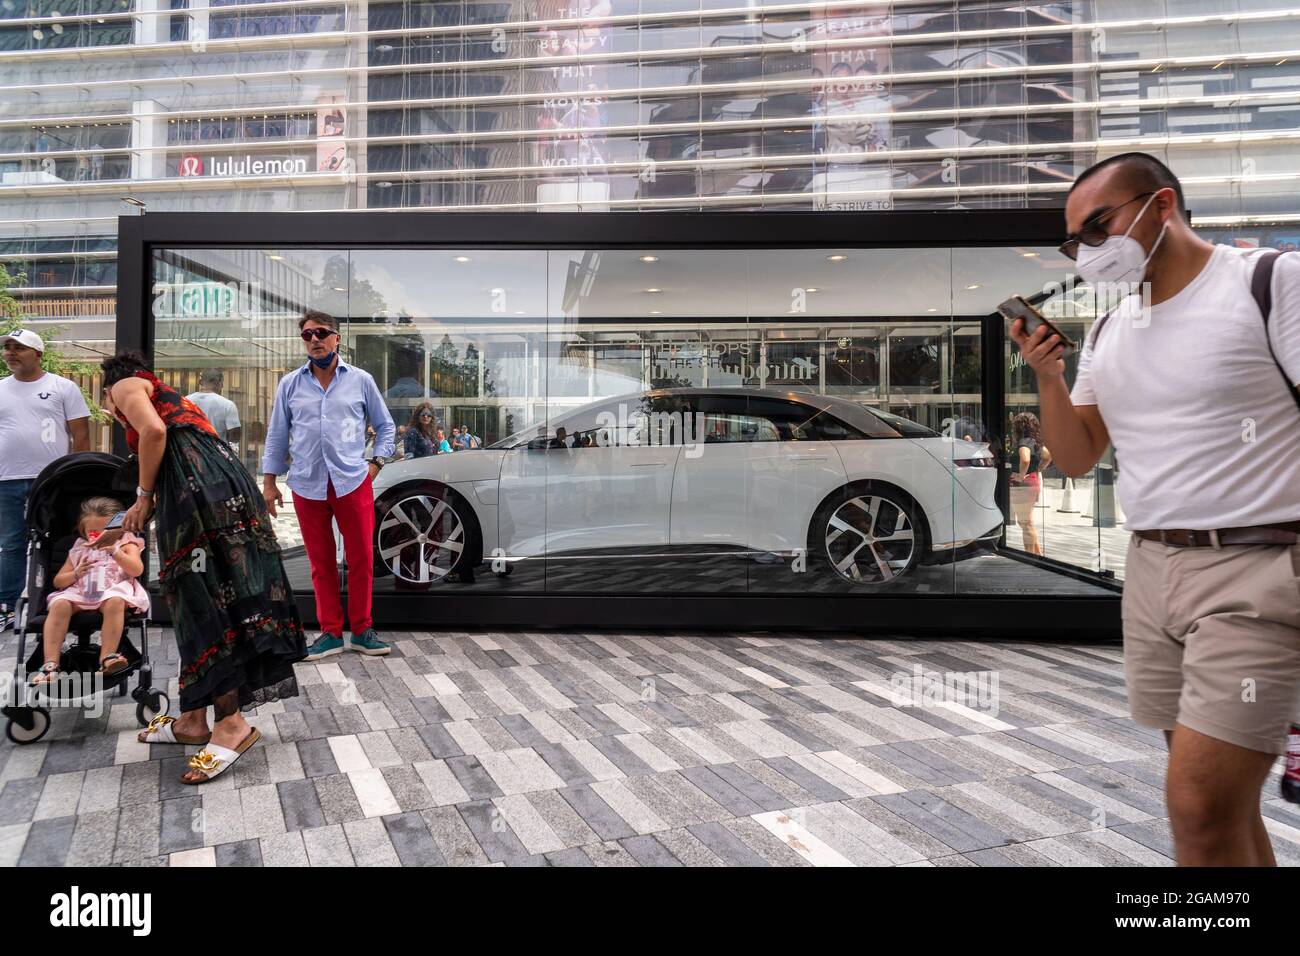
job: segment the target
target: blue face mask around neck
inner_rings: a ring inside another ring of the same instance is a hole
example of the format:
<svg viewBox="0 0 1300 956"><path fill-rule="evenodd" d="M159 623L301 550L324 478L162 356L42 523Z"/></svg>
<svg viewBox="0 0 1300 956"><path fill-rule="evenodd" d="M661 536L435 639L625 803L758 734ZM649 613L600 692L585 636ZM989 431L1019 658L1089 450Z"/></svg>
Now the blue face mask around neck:
<svg viewBox="0 0 1300 956"><path fill-rule="evenodd" d="M330 367L337 355L337 352L331 352L322 358L309 357L311 362L318 368L323 370Z"/></svg>

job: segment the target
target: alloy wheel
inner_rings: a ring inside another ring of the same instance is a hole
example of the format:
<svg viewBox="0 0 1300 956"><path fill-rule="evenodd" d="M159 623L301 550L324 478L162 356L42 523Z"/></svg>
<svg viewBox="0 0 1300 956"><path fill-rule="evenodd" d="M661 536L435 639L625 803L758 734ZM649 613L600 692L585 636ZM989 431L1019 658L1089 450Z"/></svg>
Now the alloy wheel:
<svg viewBox="0 0 1300 956"><path fill-rule="evenodd" d="M417 494L397 500L383 515L377 534L377 555L394 575L409 582L420 583L441 580L453 569L465 548L465 527L455 509L444 499L424 494Z"/></svg>
<svg viewBox="0 0 1300 956"><path fill-rule="evenodd" d="M825 535L825 553L838 574L854 583L873 584L888 584L908 569L912 561L916 546L914 531L907 511L891 498L875 495L860 495L852 498L839 505L828 520Z"/></svg>

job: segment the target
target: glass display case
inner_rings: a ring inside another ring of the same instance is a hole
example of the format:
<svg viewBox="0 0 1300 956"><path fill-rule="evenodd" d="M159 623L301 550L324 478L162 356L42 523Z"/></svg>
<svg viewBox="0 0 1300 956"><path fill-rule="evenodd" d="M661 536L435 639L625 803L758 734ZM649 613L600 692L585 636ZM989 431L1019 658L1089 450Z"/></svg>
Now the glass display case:
<svg viewBox="0 0 1300 956"><path fill-rule="evenodd" d="M1053 470L1046 452L1032 490L1019 473L1019 445L1036 434L1035 393L994 309L1002 299L1066 280L1069 264L1047 241L1050 219L1038 211L976 213L861 213L859 230L818 227L818 214L734 215L478 216L470 238L435 244L427 236L463 236L467 216L385 216L145 216L129 221L142 269L143 325L119 319L119 343L137 341L152 351L157 374L189 394L214 367L242 422L235 450L257 477L278 379L306 362L296 323L306 309L329 314L341 330L341 358L373 376L396 429L396 458L376 477L375 591L418 620L470 614L511 597L571 598L574 609L595 598L780 598L786 614L814 623L835 608L867 609L946 599L1067 599L1115 609L1122 564L1123 517L1114 501L1113 461L1072 482ZM309 596L310 579L289 489L275 525L294 582ZM1083 298L1066 294L1055 307L1058 321L1080 338L1093 321ZM413 429L454 450L421 457Z"/></svg>

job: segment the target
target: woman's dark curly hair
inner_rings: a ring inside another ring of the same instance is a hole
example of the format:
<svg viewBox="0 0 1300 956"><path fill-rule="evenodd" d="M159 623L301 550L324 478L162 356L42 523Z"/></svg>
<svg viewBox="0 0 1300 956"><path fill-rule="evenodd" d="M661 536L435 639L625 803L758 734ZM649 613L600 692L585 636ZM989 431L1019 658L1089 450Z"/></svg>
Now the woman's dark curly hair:
<svg viewBox="0 0 1300 956"><path fill-rule="evenodd" d="M1040 422L1037 416L1030 412L1022 412L1015 415L1012 420L1013 433L1019 438L1029 438L1035 440L1041 440L1040 428Z"/></svg>
<svg viewBox="0 0 1300 956"><path fill-rule="evenodd" d="M114 355L101 361L101 367L103 371L102 388L108 388L120 381L132 377L139 371L149 371L150 367L145 357L140 351L132 349L121 349Z"/></svg>

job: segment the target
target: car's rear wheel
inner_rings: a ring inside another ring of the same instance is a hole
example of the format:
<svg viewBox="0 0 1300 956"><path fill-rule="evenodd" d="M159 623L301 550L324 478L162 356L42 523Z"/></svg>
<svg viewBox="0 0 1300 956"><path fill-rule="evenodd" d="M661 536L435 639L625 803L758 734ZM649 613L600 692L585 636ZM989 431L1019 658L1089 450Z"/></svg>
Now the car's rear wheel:
<svg viewBox="0 0 1300 956"><path fill-rule="evenodd" d="M924 519L915 503L907 496L888 486L860 485L846 488L822 504L812 522L810 548L839 577L854 584L884 588L897 584L911 573L919 563L925 550Z"/></svg>
<svg viewBox="0 0 1300 956"><path fill-rule="evenodd" d="M464 575L478 563L481 552L481 535L478 523L471 508L464 498L451 489L437 483L420 483L397 488L385 494L376 505L375 563L403 581L415 584L437 583L452 574Z"/></svg>

